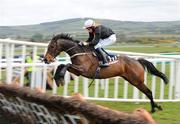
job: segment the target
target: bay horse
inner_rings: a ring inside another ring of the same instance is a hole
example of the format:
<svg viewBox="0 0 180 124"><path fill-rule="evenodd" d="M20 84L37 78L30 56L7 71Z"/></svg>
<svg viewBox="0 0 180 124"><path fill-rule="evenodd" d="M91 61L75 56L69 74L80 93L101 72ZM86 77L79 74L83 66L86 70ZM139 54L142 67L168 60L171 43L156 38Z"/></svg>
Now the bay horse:
<svg viewBox="0 0 180 124"><path fill-rule="evenodd" d="M62 33L57 35L53 37L48 45L47 51L44 57L44 62L48 64L54 61L55 57L57 56L63 51L67 53L70 56L72 64L65 64L67 65L61 64L59 65L56 71L54 79L55 79L57 85L59 86L59 84L63 85L65 72L68 70L69 72L73 73L78 76L81 75L88 78L89 78L93 79L99 65L99 61L97 57L95 56L94 52L94 48L89 46L80 46L78 43L81 41L75 40L68 34L64 34ZM165 83L166 84L168 83L168 79L165 74L164 74L156 69L154 65L150 62L142 58L136 59L125 56L119 56L118 59L110 63L108 67L106 67L100 68L98 75L94 78L98 79L102 79L109 78L117 76L120 76L126 80L131 84L137 88L143 93L150 99L151 107L151 112L155 112L155 108L159 109L157 110L162 110L161 106L154 102L152 93L150 89L144 84L144 73L146 69L150 74L160 77Z"/></svg>

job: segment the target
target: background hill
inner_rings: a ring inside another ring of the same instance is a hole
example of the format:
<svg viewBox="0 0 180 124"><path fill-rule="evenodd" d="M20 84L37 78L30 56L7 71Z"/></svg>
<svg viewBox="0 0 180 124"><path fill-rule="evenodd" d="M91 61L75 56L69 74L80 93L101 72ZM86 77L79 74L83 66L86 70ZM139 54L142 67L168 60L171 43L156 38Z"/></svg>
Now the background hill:
<svg viewBox="0 0 180 124"><path fill-rule="evenodd" d="M119 40L119 42L127 41L131 42L132 39L134 43L135 42L141 42L142 39L145 42L153 41L158 39L159 41L166 40L166 42L178 42L180 38L180 21L155 22L141 22L121 21L102 19L95 19L97 23L105 25L112 28L117 35ZM34 25L16 26L0 26L0 38L6 38L8 37L16 39L23 39L33 41L43 42L48 40L51 39L53 34L64 33L69 33L76 37L78 39L83 40L87 38L87 32L82 28L84 23L84 21L88 18L73 18L75 19L70 19L52 22L43 23Z"/></svg>

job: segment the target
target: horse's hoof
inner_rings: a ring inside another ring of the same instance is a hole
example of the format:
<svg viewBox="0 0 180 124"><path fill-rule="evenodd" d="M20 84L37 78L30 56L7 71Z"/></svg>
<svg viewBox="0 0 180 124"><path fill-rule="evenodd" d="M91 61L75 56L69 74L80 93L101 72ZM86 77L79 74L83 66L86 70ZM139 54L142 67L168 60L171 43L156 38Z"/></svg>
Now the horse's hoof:
<svg viewBox="0 0 180 124"><path fill-rule="evenodd" d="M161 111L163 110L161 106L159 105L157 106L158 110L162 110Z"/></svg>
<svg viewBox="0 0 180 124"><path fill-rule="evenodd" d="M59 80L55 80L55 82L57 86L58 87L59 87L60 81Z"/></svg>
<svg viewBox="0 0 180 124"><path fill-rule="evenodd" d="M61 80L60 81L61 86L64 86L65 83L63 79Z"/></svg>
<svg viewBox="0 0 180 124"><path fill-rule="evenodd" d="M55 79L55 82L57 86L58 88L61 83L61 86L64 86L64 79L60 79L62 78L58 79Z"/></svg>
<svg viewBox="0 0 180 124"><path fill-rule="evenodd" d="M155 111L155 109L153 109L152 108L151 113L154 113Z"/></svg>

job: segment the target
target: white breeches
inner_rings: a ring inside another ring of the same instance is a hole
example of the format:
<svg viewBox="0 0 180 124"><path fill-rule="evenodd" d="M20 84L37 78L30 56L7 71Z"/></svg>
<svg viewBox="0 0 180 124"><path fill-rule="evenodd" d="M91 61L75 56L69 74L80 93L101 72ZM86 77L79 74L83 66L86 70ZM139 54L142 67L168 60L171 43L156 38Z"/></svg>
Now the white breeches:
<svg viewBox="0 0 180 124"><path fill-rule="evenodd" d="M100 39L98 44L94 46L95 49L99 48L103 48L104 47L112 44L116 42L116 36L117 35L113 34L112 35L105 39Z"/></svg>

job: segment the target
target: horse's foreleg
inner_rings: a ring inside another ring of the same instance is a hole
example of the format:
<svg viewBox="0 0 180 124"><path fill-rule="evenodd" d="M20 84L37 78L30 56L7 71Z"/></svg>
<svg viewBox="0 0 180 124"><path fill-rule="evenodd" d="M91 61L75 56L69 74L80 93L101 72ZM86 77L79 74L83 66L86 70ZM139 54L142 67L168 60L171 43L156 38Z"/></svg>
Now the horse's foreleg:
<svg viewBox="0 0 180 124"><path fill-rule="evenodd" d="M64 76L67 69L66 65L62 64L58 66L55 73L54 78L57 86L59 86L60 83L63 87L64 83Z"/></svg>
<svg viewBox="0 0 180 124"><path fill-rule="evenodd" d="M83 72L84 72L84 70L81 66L77 66L72 64L68 64L66 65L63 64L59 65L55 73L55 74L54 78L57 85L58 87L60 83L63 87L64 83L64 76L67 70L71 72L72 73L73 73L78 76Z"/></svg>

